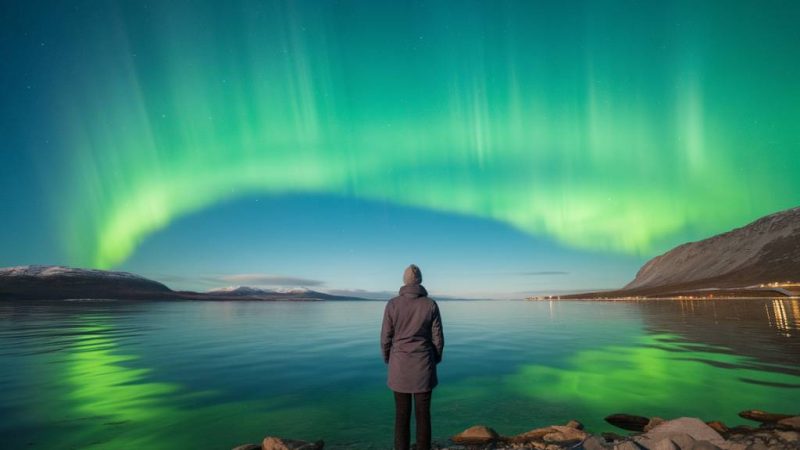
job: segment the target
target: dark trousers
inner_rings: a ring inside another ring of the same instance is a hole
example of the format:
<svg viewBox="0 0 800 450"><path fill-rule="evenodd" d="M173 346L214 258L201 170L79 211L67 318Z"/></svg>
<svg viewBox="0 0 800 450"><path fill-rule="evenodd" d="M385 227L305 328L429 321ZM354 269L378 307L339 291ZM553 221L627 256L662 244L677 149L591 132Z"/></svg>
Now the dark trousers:
<svg viewBox="0 0 800 450"><path fill-rule="evenodd" d="M394 392L396 410L395 431L395 439L394 450L409 450L410 446L410 426L412 395L414 400L416 425L416 450L430 450L431 444L431 422L430 407L432 391L412 394Z"/></svg>

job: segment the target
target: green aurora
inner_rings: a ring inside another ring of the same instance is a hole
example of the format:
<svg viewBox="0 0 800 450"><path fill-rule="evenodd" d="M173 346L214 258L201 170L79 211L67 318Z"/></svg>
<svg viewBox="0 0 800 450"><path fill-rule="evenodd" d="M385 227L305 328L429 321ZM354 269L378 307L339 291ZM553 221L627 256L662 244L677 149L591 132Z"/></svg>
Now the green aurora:
<svg viewBox="0 0 800 450"><path fill-rule="evenodd" d="M109 7L78 44L80 59L54 88L53 118L66 151L53 176L69 187L51 203L63 222L61 239L73 264L106 268L121 264L152 234L184 216L246 194L325 194L380 201L496 220L574 248L649 256L688 239L701 238L800 203L800 183L793 179L800 168L800 33L800 2L573 2L569 3L507 2L236 2L222 10L215 1L196 2L158 2L145 10L123 2Z"/></svg>

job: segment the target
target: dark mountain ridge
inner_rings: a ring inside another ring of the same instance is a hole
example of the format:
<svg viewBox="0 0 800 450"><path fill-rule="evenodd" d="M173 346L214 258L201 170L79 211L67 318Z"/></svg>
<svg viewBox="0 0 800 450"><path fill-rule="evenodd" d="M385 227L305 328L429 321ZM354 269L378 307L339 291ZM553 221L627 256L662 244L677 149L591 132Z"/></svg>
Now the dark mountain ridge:
<svg viewBox="0 0 800 450"><path fill-rule="evenodd" d="M42 300L87 299L152 300L158 299L197 300L296 300L300 301L353 299L353 298L327 294L307 289L269 290L245 287L219 289L208 292L174 291L164 284L127 272L74 268L62 266L36 265L0 268L0 300Z"/></svg>

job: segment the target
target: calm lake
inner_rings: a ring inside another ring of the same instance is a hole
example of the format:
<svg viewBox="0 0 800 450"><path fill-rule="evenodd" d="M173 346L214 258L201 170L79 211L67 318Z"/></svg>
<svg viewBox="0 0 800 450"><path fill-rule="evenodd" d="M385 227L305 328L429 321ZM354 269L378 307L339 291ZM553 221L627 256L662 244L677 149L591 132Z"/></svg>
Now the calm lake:
<svg viewBox="0 0 800 450"><path fill-rule="evenodd" d="M300 302L68 302L0 303L0 447L56 449L228 449L238 444L259 441L266 434L310 440L325 439L327 448L391 449L394 401L387 387L378 341L384 301ZM593 431L611 430L601 419L614 412L671 417L687 415L739 424L737 411L754 408L797 413L800 402L800 300L615 301L439 301L445 332L444 360L439 367L440 386L433 392L433 438L440 441L474 424L488 424L505 435L576 418Z"/></svg>

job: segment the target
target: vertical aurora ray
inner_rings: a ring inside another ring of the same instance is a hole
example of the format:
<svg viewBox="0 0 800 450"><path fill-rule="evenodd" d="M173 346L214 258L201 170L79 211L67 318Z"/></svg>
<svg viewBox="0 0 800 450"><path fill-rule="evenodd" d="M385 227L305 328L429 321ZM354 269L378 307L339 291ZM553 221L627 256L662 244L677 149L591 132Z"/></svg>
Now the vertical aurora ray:
<svg viewBox="0 0 800 450"><path fill-rule="evenodd" d="M792 180L800 165L798 121L800 114L800 37L791 25L800 15L800 7L791 2L775 2L771 10L751 3L695 6L680 1L658 6L615 1L569 5L498 2L396 4L363 2L237 2L223 11L211 1L192 4L153 5L151 11L123 4L102 13L113 19L93 24L91 44L80 43L80 65L55 88L60 106L54 115L66 150L56 176L67 188L57 208L66 225L62 238L75 264L111 267L124 261L148 235L182 216L247 193L326 193L434 209L503 221L531 234L548 236L572 247L646 255L685 240L719 232L764 214L800 203L800 185ZM744 30L738 25L744 16L752 26Z"/></svg>

